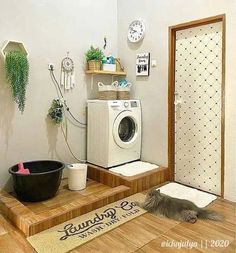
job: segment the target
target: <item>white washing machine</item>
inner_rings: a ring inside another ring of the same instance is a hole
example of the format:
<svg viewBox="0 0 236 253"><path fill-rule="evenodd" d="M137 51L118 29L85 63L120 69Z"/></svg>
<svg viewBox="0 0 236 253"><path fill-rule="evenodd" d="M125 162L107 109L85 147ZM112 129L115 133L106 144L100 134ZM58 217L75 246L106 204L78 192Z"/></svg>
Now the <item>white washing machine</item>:
<svg viewBox="0 0 236 253"><path fill-rule="evenodd" d="M88 117L87 140L87 158L88 162L94 164L107 168L140 159L141 147L141 106L139 100L88 100Z"/></svg>

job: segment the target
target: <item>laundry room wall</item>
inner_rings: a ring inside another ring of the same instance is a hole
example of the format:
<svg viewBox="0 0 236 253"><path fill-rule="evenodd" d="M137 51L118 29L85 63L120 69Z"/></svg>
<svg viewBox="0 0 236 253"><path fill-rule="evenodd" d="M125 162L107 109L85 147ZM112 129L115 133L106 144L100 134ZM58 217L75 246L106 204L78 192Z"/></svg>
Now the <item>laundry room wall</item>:
<svg viewBox="0 0 236 253"><path fill-rule="evenodd" d="M118 54L124 64L128 74L127 78L134 84L133 93L133 97L141 99L143 111L143 130L142 153L142 159L166 166L168 165L168 61L168 27L177 24L226 13L226 81L225 106L226 110L225 121L226 128L225 133L225 198L236 201L236 190L235 186L236 174L236 147L235 143L236 137L236 112L235 101L236 89L235 82L236 78L235 65L236 53L235 49L236 37L234 36L236 28L236 1L230 0L225 1L217 0L198 0L194 1L174 0L166 1L118 0ZM157 59L157 68L151 68L150 77L136 77L135 72L135 65L136 53L151 52L151 59ZM146 26L146 35L143 41L138 44L130 44L127 40L127 34L128 26L134 19L144 19Z"/></svg>
<svg viewBox="0 0 236 253"><path fill-rule="evenodd" d="M88 0L84 1L70 0L49 1L45 0L34 1L28 0L22 1L10 0L1 2L0 29L0 46L7 40L18 40L24 42L29 52L30 78L26 96L26 107L22 116L13 101L10 88L5 79L4 63L0 59L0 188L9 188L9 175L7 169L18 162L42 159L54 159L66 162L76 162L68 151L59 127L47 120L47 115L52 99L56 98L57 94L47 69L47 63L55 63L55 77L59 78L61 60L66 56L66 52L69 51L69 56L74 60L76 85L74 89L66 94L67 102L71 110L82 122L86 122L85 113L86 98L93 98L97 95L95 86L91 89L91 78L84 74L85 62L84 53L91 45L102 47L104 35L107 37L107 46L106 53L116 55L117 51L117 0L102 0L98 1ZM79 128L68 122L68 140L75 155L83 159L86 159L86 132L84 128ZM110 82L110 79L104 79L103 82Z"/></svg>

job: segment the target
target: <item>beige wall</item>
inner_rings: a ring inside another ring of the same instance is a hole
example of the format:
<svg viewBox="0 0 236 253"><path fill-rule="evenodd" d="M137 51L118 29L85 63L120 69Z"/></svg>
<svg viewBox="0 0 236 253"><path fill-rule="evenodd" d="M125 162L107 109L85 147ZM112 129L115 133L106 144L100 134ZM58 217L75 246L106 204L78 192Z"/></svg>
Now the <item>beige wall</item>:
<svg viewBox="0 0 236 253"><path fill-rule="evenodd" d="M70 56L74 61L75 65L76 83L75 89L67 94L67 100L72 112L83 121L85 121L85 108L87 97L92 98L95 94L94 90L90 90L90 78L84 74L84 53L91 44L103 47L103 38L105 34L108 39L107 53L116 54L117 46L117 0L102 0L98 1L90 0L59 0L55 1L41 0L12 0L8 1L0 0L1 9L0 22L0 45L6 40L10 39L23 41L29 50L30 74L30 80L26 95L27 99L25 113L21 115L12 100L8 84L6 82L3 61L0 59L0 188L5 187L9 179L8 168L12 165L22 161L41 159L57 159L66 162L73 162L74 160L69 153L59 128L47 121L46 116L52 99L56 97L56 92L47 69L47 63L52 62L56 64L56 75L59 76L60 62L69 50ZM69 123L69 141L76 155L85 159L85 130L74 126Z"/></svg>
<svg viewBox="0 0 236 253"><path fill-rule="evenodd" d="M226 17L226 99L226 138L225 142L226 146L225 165L225 198L236 201L236 143L236 106L235 102L236 90L235 79L236 81L236 73L235 69L236 61L236 38L235 34L236 28L236 1L230 0L192 0L188 1L182 0L175 0L161 1L151 0L147 1L139 0L118 0L118 50L119 56L123 61L127 71L129 80L134 83L133 96L141 99L143 110L143 134L142 159L146 160L167 166L168 162L167 155L167 141L168 91L168 27L180 23L225 13ZM151 58L157 60L157 68L151 68L151 72L149 78L136 78L135 73L135 57L138 52L151 52ZM136 18L141 18L145 20L146 26L146 35L144 41L136 45L132 45L127 42L127 29L130 22Z"/></svg>

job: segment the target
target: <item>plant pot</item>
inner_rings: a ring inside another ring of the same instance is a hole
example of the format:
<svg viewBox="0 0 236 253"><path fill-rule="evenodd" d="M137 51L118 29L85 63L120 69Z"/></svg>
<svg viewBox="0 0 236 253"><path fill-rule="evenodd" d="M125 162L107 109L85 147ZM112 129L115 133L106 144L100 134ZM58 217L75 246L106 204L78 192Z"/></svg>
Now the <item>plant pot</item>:
<svg viewBox="0 0 236 253"><path fill-rule="evenodd" d="M91 70L100 70L101 68L101 61L95 60L90 60L92 61L88 61L88 69Z"/></svg>

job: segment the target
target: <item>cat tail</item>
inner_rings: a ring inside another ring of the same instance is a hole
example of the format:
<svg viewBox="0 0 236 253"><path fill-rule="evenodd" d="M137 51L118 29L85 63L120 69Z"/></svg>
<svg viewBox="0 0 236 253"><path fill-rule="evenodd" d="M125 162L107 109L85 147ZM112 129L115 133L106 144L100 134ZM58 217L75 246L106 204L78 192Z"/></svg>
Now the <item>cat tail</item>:
<svg viewBox="0 0 236 253"><path fill-rule="evenodd" d="M207 219L218 221L223 221L224 217L216 212L214 211L202 209L201 208L198 212L198 218Z"/></svg>

